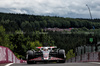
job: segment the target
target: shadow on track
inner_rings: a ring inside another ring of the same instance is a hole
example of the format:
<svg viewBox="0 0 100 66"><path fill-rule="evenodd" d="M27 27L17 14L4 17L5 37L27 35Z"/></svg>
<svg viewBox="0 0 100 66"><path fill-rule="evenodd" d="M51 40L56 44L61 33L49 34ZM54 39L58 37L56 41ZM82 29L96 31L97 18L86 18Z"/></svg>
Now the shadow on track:
<svg viewBox="0 0 100 66"><path fill-rule="evenodd" d="M63 64L65 63L61 63L49 62L46 63L42 62L38 62L35 64L31 64L23 63L24 66L25 66L29 65L27 66L35 65L39 66L37 65L44 65L42 66L47 65L45 66L49 65L53 65L53 66L57 64Z"/></svg>

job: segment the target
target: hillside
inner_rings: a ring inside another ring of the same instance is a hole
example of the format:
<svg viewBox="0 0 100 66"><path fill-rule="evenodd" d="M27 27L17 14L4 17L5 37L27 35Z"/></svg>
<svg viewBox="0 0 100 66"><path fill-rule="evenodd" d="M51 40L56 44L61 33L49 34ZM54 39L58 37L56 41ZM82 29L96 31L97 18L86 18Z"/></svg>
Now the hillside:
<svg viewBox="0 0 100 66"><path fill-rule="evenodd" d="M3 13L0 13L0 25L3 25L7 32L15 32L17 30L21 30L25 32L30 32L36 30L40 30L42 28L55 28L53 27L62 28L70 28L71 27L76 28L80 28L85 27L89 29L92 29L93 27L98 28L100 28L100 19L92 19L94 20L86 19L78 19L68 18L58 17L54 16L56 17L45 16L41 16L37 15L38 16L34 15L20 14Z"/></svg>
<svg viewBox="0 0 100 66"><path fill-rule="evenodd" d="M50 46L55 45L59 47L57 48L61 48L66 50L66 53L71 49L75 50L74 49L79 46L86 45L86 36L88 36L88 34L86 34L86 32L91 33L95 36L97 37L98 41L100 41L100 19L92 19L94 20L86 19L80 19L66 18L54 16L55 17L45 16L34 15L20 14L3 13L0 13L0 46L5 46L11 49L19 59L21 56L24 60L25 59L25 55L27 50L31 49L35 49L35 47L39 46L43 46L45 45ZM51 31L47 29L50 28L51 30ZM57 31L55 29L56 27ZM48 30L43 30L46 29Z"/></svg>

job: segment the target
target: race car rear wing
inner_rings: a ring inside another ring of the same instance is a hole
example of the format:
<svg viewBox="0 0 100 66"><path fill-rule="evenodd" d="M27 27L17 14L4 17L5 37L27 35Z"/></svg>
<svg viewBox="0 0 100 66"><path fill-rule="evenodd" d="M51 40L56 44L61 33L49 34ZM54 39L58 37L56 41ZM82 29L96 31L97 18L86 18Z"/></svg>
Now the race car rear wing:
<svg viewBox="0 0 100 66"><path fill-rule="evenodd" d="M49 46L51 47L46 47L49 48L58 48L55 46ZM39 49L42 48L46 48L44 47L35 47Z"/></svg>
<svg viewBox="0 0 100 66"><path fill-rule="evenodd" d="M57 48L57 46L52 46L49 48Z"/></svg>
<svg viewBox="0 0 100 66"><path fill-rule="evenodd" d="M47 47L46 48L50 49L49 48L52 50L54 48L58 48L55 46L49 46L51 47ZM46 47L37 47L36 48L41 50Z"/></svg>

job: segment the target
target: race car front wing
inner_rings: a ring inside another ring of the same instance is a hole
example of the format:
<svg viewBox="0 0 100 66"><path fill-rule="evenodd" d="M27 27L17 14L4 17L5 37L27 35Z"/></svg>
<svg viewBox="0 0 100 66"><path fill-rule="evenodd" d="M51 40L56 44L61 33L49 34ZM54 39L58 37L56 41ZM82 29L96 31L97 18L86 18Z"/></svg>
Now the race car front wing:
<svg viewBox="0 0 100 66"><path fill-rule="evenodd" d="M55 57L50 57L50 59L46 60L45 61L42 57L38 57L38 58L31 59L28 61L32 61L41 62L47 61L52 62L61 60L65 60L64 59Z"/></svg>

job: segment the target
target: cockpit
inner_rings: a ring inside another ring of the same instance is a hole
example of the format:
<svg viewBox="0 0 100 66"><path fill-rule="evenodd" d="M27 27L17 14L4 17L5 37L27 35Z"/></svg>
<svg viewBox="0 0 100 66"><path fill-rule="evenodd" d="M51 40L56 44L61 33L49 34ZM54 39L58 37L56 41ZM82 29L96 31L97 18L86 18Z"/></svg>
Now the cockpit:
<svg viewBox="0 0 100 66"><path fill-rule="evenodd" d="M48 51L48 49L49 48L45 47L44 46L43 51Z"/></svg>

